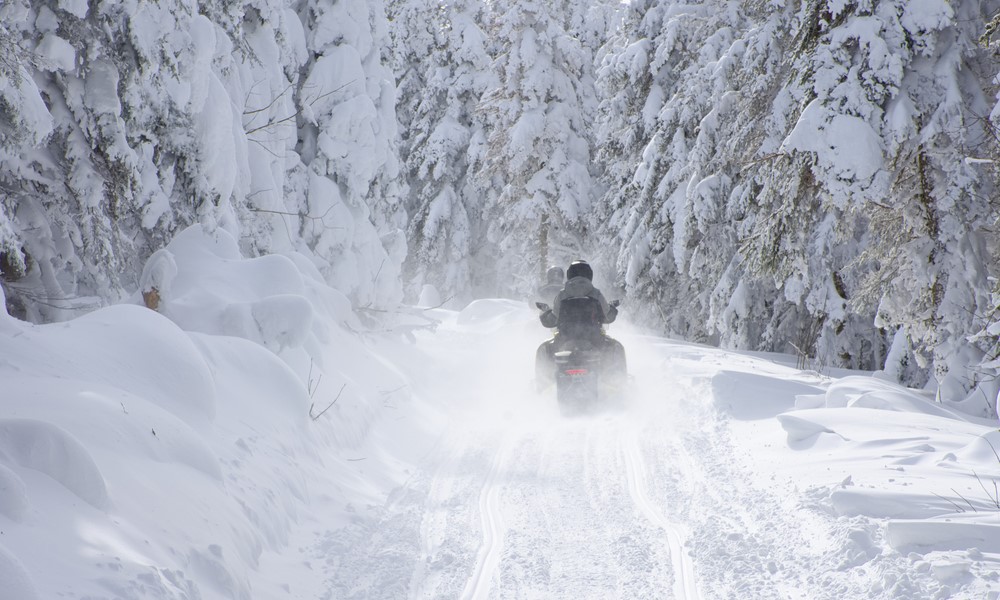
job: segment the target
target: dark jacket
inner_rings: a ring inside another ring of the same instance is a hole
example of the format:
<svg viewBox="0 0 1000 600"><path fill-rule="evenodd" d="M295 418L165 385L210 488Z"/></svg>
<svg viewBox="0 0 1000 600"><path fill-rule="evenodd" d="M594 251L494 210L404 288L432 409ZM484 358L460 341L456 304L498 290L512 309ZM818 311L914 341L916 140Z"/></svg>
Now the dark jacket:
<svg viewBox="0 0 1000 600"><path fill-rule="evenodd" d="M613 323L617 316L617 308L609 304L600 291L594 286L590 280L584 277L576 277L567 281L562 290L557 294L551 311L543 314L540 318L543 325L550 328L555 327L558 322L559 312L563 300L571 298L588 297L598 300L602 313L602 323Z"/></svg>

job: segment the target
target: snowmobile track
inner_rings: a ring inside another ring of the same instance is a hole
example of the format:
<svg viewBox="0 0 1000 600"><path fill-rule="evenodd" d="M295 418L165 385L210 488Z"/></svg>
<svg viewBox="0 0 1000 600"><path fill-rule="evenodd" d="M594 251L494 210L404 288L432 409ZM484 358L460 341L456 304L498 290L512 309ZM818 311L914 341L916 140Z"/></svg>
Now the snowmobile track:
<svg viewBox="0 0 1000 600"><path fill-rule="evenodd" d="M678 527L671 523L652 503L647 495L646 466L637 438L638 432L622 437L623 454L625 460L629 494L640 513L651 523L662 530L666 535L674 571L674 594L677 599L700 600L693 563L684 546L685 537Z"/></svg>
<svg viewBox="0 0 1000 600"><path fill-rule="evenodd" d="M504 443L495 455L491 467L479 495L479 507L483 538L477 557L475 569L462 595L462 600L476 600L488 598L493 578L499 567L503 545L504 531L503 515L500 509L499 495L502 483L498 481L504 468L509 450L509 443Z"/></svg>

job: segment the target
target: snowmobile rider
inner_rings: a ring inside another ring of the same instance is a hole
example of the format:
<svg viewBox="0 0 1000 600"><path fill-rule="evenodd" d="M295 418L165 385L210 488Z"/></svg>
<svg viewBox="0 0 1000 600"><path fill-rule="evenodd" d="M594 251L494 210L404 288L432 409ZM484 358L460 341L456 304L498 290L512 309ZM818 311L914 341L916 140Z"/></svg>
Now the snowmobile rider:
<svg viewBox="0 0 1000 600"><path fill-rule="evenodd" d="M606 324L614 322L618 313L617 307L608 303L604 296L592 283L593 275L593 268L585 260L577 260L571 263L566 273L567 280L562 288L556 296L551 310L543 312L539 319L545 327L551 328L556 326L559 320L559 312L563 301L569 298L591 297L599 303L601 311L601 323Z"/></svg>
<svg viewBox="0 0 1000 600"><path fill-rule="evenodd" d="M576 341L583 340L601 350L601 369L610 387L619 389L623 386L627 376L625 352L621 343L604 333L603 325L614 322L618 313L617 302L609 303L598 289L592 284L593 269L585 260L575 260L566 271L567 280L563 288L556 296L552 307L540 315L541 324L548 328L557 328L556 334L550 339L542 343L536 352L536 384L541 391L555 382L556 370L555 353L566 343L572 344ZM565 323L560 322L560 312L564 312Z"/></svg>

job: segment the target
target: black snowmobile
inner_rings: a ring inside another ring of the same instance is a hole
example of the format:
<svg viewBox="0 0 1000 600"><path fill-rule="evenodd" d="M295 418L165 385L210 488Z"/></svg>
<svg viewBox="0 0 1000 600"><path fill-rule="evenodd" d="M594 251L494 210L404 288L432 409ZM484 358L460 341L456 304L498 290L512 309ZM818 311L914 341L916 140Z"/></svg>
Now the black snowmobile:
<svg viewBox="0 0 1000 600"><path fill-rule="evenodd" d="M541 301L535 304L542 312L542 324L548 327L556 326L556 332L553 338L541 344L536 353L536 379L540 391L554 385L561 414L574 414L608 407L621 402L627 380L626 358L623 346L604 332L600 304L592 297L563 299L557 323L546 322L546 318L554 319L549 306ZM618 307L617 299L611 304Z"/></svg>

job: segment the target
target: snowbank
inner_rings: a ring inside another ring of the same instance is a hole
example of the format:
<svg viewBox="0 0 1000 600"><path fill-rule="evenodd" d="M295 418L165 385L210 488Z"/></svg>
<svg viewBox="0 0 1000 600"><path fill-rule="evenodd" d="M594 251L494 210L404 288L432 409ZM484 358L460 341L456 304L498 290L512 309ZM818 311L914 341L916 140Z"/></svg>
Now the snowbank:
<svg viewBox="0 0 1000 600"><path fill-rule="evenodd" d="M837 378L787 368L775 362L730 356L714 367L698 364L711 383L714 407L728 420L748 457L745 467L757 472L761 485L772 489L779 474L785 479L799 506L834 515L851 531L866 531L863 549L843 540L844 570L863 565L890 573L897 569L930 575L940 589L937 597L948 597L961 588L970 594L955 597L978 597L971 590L991 590L1000 562L1000 498L995 489L1000 477L1000 433L995 422L973 417L934 400L932 395L869 376L849 375ZM870 597L910 593L904 571L873 587Z"/></svg>
<svg viewBox="0 0 1000 600"><path fill-rule="evenodd" d="M0 525L0 596L24 600L60 597L171 599L287 597L302 577L295 569L260 572L260 562L288 545L312 503L324 501L331 521L346 518L349 503L382 495L402 474L385 466L395 460L370 440L384 413L383 391L393 388L394 416L408 414L410 398L405 380L358 331L362 330L343 295L328 287L309 261L298 255L243 258L234 239L221 228L210 234L194 225L149 260L133 305L114 305L62 324L30 325L0 313ZM347 452L372 452L371 477L358 478L356 466L342 457ZM141 292L157 291L156 311L145 307Z"/></svg>

